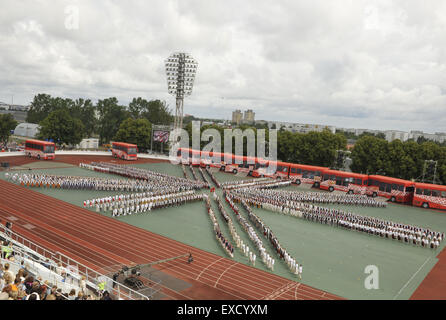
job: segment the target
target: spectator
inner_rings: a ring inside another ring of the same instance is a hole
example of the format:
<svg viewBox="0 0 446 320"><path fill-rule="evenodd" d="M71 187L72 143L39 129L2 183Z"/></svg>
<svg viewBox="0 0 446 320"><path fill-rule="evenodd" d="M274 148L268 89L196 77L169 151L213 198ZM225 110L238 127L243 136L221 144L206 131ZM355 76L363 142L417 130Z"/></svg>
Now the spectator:
<svg viewBox="0 0 446 320"><path fill-rule="evenodd" d="M45 300L47 295L47 286L48 285L44 284L40 286L40 300Z"/></svg>
<svg viewBox="0 0 446 320"><path fill-rule="evenodd" d="M76 296L76 292L75 289L71 289L71 290L68 296L68 300L75 300Z"/></svg>
<svg viewBox="0 0 446 320"><path fill-rule="evenodd" d="M62 276L63 278L62 282L66 282L65 281L67 275L66 270L62 265L63 264L59 262L57 267L56 269L56 273Z"/></svg>
<svg viewBox="0 0 446 320"><path fill-rule="evenodd" d="M56 300L65 300L63 295L62 293L62 289L58 288L56 291L55 297L56 295Z"/></svg>
<svg viewBox="0 0 446 320"><path fill-rule="evenodd" d="M110 296L108 291L104 291L102 296L101 300L112 300Z"/></svg>
<svg viewBox="0 0 446 320"><path fill-rule="evenodd" d="M84 295L82 291L80 291L79 290L78 295L75 299L76 300L84 300L83 297L84 299Z"/></svg>
<svg viewBox="0 0 446 320"><path fill-rule="evenodd" d="M8 285L13 283L15 277L14 277L13 273L9 270L10 266L9 263L6 263L4 267L4 273L3 277L5 281L5 285Z"/></svg>
<svg viewBox="0 0 446 320"><path fill-rule="evenodd" d="M12 290L14 291L18 291L21 283L20 279L19 279L16 277L13 283L12 285L11 283Z"/></svg>
<svg viewBox="0 0 446 320"><path fill-rule="evenodd" d="M56 300L56 296L52 294L51 294L47 295L47 296L45 300Z"/></svg>
<svg viewBox="0 0 446 320"><path fill-rule="evenodd" d="M27 294L30 294L31 293L31 289L34 282L34 278L33 276L29 276L24 280L25 290Z"/></svg>
<svg viewBox="0 0 446 320"><path fill-rule="evenodd" d="M80 289L83 293L85 295L87 294L86 283L86 277L84 276L82 276L80 283Z"/></svg>
<svg viewBox="0 0 446 320"><path fill-rule="evenodd" d="M9 294L9 300L18 300L18 291L16 290L17 291L12 290Z"/></svg>

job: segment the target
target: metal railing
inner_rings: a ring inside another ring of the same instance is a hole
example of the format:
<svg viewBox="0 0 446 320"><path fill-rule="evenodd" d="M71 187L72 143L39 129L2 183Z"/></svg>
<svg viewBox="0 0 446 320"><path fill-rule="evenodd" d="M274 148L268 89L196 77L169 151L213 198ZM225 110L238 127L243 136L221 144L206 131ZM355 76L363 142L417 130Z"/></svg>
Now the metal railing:
<svg viewBox="0 0 446 320"><path fill-rule="evenodd" d="M19 247L21 252L27 252L36 261L40 260L41 264L49 263L50 269L57 270L62 270L66 272L66 277L63 282L67 280L79 282L84 275L87 287L94 293L101 295L98 288L98 283L105 283L105 290L117 299L122 300L149 300L149 296L140 293L118 282L103 274L96 271L89 267L82 264L60 252L53 252L45 248L6 228L4 225L0 224L0 235L8 241L12 241L14 245Z"/></svg>

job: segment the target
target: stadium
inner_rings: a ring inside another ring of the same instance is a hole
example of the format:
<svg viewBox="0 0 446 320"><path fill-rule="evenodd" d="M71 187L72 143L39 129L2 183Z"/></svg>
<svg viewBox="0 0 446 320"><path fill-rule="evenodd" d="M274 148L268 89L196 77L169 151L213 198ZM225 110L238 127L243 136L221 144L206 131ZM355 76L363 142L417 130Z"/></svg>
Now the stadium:
<svg viewBox="0 0 446 320"><path fill-rule="evenodd" d="M446 300L446 121L445 44L444 40L446 1L432 0L428 7L413 1L282 1L230 2L161 0L139 1L20 1L4 0L0 29L0 92L0 300L112 301L119 307L137 301L149 315L203 316L250 315L274 316L278 311L302 312L304 306L327 305L347 306L352 301L381 301ZM323 310L333 313L333 308L312 308L311 312Z"/></svg>
<svg viewBox="0 0 446 320"><path fill-rule="evenodd" d="M231 173L202 162L194 166L189 161L178 164L171 164L165 156L138 155L138 160L128 161L113 157L112 153L56 151L55 160L39 160L14 153L2 154L2 162L8 162L7 169L0 172L2 195L0 218L3 227L2 238L12 240L15 259L8 264L25 262L36 277L44 278L67 294L73 287L79 291L80 279L86 278L86 294L96 298L102 291L108 291L113 299L250 300L413 299L443 299L444 242L435 248L431 248L329 225L314 222L250 204L254 214L272 231L290 256L305 268L299 272L291 268L261 230L255 229L262 240L268 256L277 261L273 266L262 260L253 240L240 221L256 226L241 202L236 202L237 213L223 195L229 190L235 193L246 185L258 183L260 188L312 195L321 194L347 196L345 192L314 190L311 184L295 184L287 179L255 178L243 172ZM140 193L143 189L130 189L96 190L79 185L64 185L23 179L32 175L35 179L49 177L67 178L67 184L76 178L129 179L121 173L108 171L114 166L141 170L181 180L200 182L199 188L190 192L208 195L213 220L202 200L154 207L152 211L131 211L123 214L103 208L100 199L118 201L117 197ZM320 204L327 208L336 208L357 214L418 226L444 232L446 225L443 211L418 208L402 204L388 203L386 198L378 197L372 201L386 204L374 206L331 203ZM367 287L368 266L374 266L380 272L373 289ZM233 247L230 252L215 235L214 218L222 235ZM257 262L239 246L241 241L258 256ZM44 262L63 267L64 273L42 267ZM223 215L213 194L220 198L223 208ZM8 230L4 227L7 222L13 224ZM231 224L225 223L225 215L229 217ZM131 277L137 277L137 282L130 282ZM239 236L239 241L234 240L234 233ZM237 219L239 213L245 220ZM89 170L88 165L98 166Z"/></svg>

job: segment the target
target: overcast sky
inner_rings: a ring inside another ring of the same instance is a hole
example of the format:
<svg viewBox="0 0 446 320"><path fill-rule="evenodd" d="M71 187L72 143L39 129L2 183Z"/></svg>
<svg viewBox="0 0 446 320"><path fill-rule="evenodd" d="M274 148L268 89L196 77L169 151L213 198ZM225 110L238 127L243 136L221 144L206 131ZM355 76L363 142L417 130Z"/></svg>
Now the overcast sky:
<svg viewBox="0 0 446 320"><path fill-rule="evenodd" d="M197 116L230 119L233 109L253 109L258 119L331 125L353 128L441 131L446 132L446 0L372 1L368 0L246 1L179 0L175 1L97 1L1 0L0 23L0 101L9 103L28 104L38 92L62 97L101 99L115 95L123 105L135 97L166 100L172 108L176 102L168 93L163 61L174 51L187 51L198 61L199 65L192 96L186 99L184 112Z"/></svg>

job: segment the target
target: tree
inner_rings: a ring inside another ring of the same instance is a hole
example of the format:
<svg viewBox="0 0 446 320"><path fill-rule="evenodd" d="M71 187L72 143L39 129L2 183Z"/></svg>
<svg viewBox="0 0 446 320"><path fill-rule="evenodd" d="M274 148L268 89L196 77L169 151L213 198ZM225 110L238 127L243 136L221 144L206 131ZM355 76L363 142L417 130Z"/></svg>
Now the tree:
<svg viewBox="0 0 446 320"><path fill-rule="evenodd" d="M385 168L388 168L387 159L388 159L387 152L388 150L387 145L387 141L373 136L366 135L357 140L354 147L352 151L351 157L353 161L351 167L352 171L359 173L363 173L374 174L381 170L385 170Z"/></svg>
<svg viewBox="0 0 446 320"><path fill-rule="evenodd" d="M13 118L12 114L0 114L0 142L4 144L6 144L8 141L11 134L11 130L14 130L18 124L18 122Z"/></svg>
<svg viewBox="0 0 446 320"><path fill-rule="evenodd" d="M136 144L140 150L146 150L150 148L151 138L151 126L150 122L146 119L138 119L128 118L122 122L114 138L115 141L119 141Z"/></svg>
<svg viewBox="0 0 446 320"><path fill-rule="evenodd" d="M47 118L40 122L40 130L38 136L39 139L51 139L59 144L64 144L75 145L81 142L83 137L82 133L84 132L84 126L80 120L72 117L66 109L61 109L50 113Z"/></svg>
<svg viewBox="0 0 446 320"><path fill-rule="evenodd" d="M100 138L101 143L108 143L116 134L118 130L120 125L123 121L129 117L129 113L125 109L125 107L118 105L118 100L114 97L101 100L99 100L97 104L97 109L99 113L99 120L98 131Z"/></svg>
<svg viewBox="0 0 446 320"><path fill-rule="evenodd" d="M97 126L96 109L90 99L85 100L80 98L75 100L70 108L70 114L75 118L79 119L83 124L85 128L83 135L86 137L91 137L97 130Z"/></svg>
<svg viewBox="0 0 446 320"><path fill-rule="evenodd" d="M150 123L158 125L170 125L173 121L173 116L170 110L165 102L160 100L153 100L147 103L147 108L142 111L141 116L149 120Z"/></svg>
<svg viewBox="0 0 446 320"><path fill-rule="evenodd" d="M70 109L74 105L74 101L70 99L66 99L58 97L54 98L47 94L39 94L34 97L29 110L27 113L26 121L30 123L39 123L47 117L51 112L62 109L67 108L65 109Z"/></svg>
<svg viewBox="0 0 446 320"><path fill-rule="evenodd" d="M128 109L131 117L135 119L136 119L140 118L143 112L148 112L149 108L149 102L146 100L140 97L136 98L132 98L134 99L129 103L129 107Z"/></svg>

